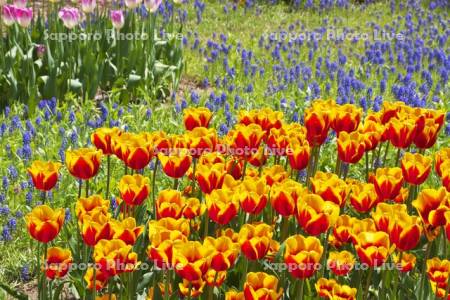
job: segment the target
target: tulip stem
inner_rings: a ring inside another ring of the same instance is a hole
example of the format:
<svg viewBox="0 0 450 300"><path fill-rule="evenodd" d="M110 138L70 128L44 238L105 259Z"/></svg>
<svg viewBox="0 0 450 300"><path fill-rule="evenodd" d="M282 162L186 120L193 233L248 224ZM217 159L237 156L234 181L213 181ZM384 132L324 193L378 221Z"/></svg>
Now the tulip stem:
<svg viewBox="0 0 450 300"><path fill-rule="evenodd" d="M303 300L304 287L304 283L305 279L300 279L297 290L297 294L298 298L296 299L300 300Z"/></svg>
<svg viewBox="0 0 450 300"><path fill-rule="evenodd" d="M365 163L366 171L365 169L366 173L366 182L370 181L369 180L369 154L367 150L365 153Z"/></svg>
<svg viewBox="0 0 450 300"><path fill-rule="evenodd" d="M387 140L386 145L383 161L383 166L385 166L386 161L389 150L390 142L388 141Z"/></svg>
<svg viewBox="0 0 450 300"><path fill-rule="evenodd" d="M174 184L173 189L175 190L179 189L178 188L179 179L177 178L174 179Z"/></svg>
<svg viewBox="0 0 450 300"><path fill-rule="evenodd" d="M166 271L166 276L165 280L166 280L164 287L164 299L168 300L169 298L169 286L170 284L169 269L166 267L165 273Z"/></svg>
<svg viewBox="0 0 450 300"><path fill-rule="evenodd" d="M47 196L47 192L46 191L42 191L41 196L42 200L42 204L45 204Z"/></svg>
<svg viewBox="0 0 450 300"><path fill-rule="evenodd" d="M395 166L397 166L399 162L400 158L401 148L398 148L396 157Z"/></svg>
<svg viewBox="0 0 450 300"><path fill-rule="evenodd" d="M107 158L107 173L106 190L106 195L105 199L108 199L109 197L110 181L110 166L111 162L110 155L108 155Z"/></svg>
<svg viewBox="0 0 450 300"><path fill-rule="evenodd" d="M335 174L339 177L340 177L341 169L341 162L342 164L341 159L340 161L338 154L337 157L335 169Z"/></svg>
<svg viewBox="0 0 450 300"><path fill-rule="evenodd" d="M398 288L399 278L401 275L401 274L403 251L400 251L399 258L397 265L400 265L400 269L397 270L398 274L398 276L394 276L394 287L393 291L394 295L393 299L397 299L398 295Z"/></svg>
<svg viewBox="0 0 450 300"><path fill-rule="evenodd" d="M245 159L243 168L243 172L242 176L241 181L244 181L246 173L247 163L247 159L246 161Z"/></svg>
<svg viewBox="0 0 450 300"><path fill-rule="evenodd" d="M153 212L155 219L156 217L156 200L155 202L156 196L156 192L155 188L156 184L156 178L159 161L156 155L155 157L155 161L153 170L152 185L152 200Z"/></svg>
<svg viewBox="0 0 450 300"><path fill-rule="evenodd" d="M364 291L364 294L363 299L366 300L368 299L369 293L369 287L371 282L373 270L373 268L369 268L366 284Z"/></svg>
<svg viewBox="0 0 450 300"><path fill-rule="evenodd" d="M426 264L430 254L432 244L433 243L429 241L427 244L426 251L424 259L422 266L422 270L420 287L421 297L422 295L421 299L425 299L425 289L424 284L425 286L426 272Z"/></svg>
<svg viewBox="0 0 450 300"><path fill-rule="evenodd" d="M282 217L281 226L281 242L284 242L286 239L288 235L289 231L289 217Z"/></svg>
<svg viewBox="0 0 450 300"><path fill-rule="evenodd" d="M42 286L43 294L42 292L43 299L46 299L47 297L47 282L45 272L45 270L42 275ZM47 263L47 251L48 245L46 242L44 245L44 261L43 259L44 265L44 269Z"/></svg>
<svg viewBox="0 0 450 300"><path fill-rule="evenodd" d="M79 180L79 184L78 195L78 199L81 198L82 190L82 182L83 182L80 178Z"/></svg>
<svg viewBox="0 0 450 300"><path fill-rule="evenodd" d="M85 195L86 199L89 195L89 180L86 180Z"/></svg>

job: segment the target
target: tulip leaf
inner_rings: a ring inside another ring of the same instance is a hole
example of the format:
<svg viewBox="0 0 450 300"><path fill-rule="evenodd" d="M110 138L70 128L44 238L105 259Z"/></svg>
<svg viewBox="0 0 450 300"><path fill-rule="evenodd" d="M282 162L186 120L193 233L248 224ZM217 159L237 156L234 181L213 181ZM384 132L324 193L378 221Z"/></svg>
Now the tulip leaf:
<svg viewBox="0 0 450 300"><path fill-rule="evenodd" d="M29 299L28 296L18 291L14 290L7 285L3 283L0 283L0 288L4 290L6 292L11 296L15 298L16 299L23 300L27 300Z"/></svg>

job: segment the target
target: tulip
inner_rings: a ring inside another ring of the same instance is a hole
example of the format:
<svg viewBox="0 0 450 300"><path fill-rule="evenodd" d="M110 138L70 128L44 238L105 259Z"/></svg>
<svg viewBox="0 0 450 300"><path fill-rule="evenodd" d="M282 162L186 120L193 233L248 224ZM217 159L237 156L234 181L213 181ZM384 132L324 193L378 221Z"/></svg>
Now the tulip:
<svg viewBox="0 0 450 300"><path fill-rule="evenodd" d="M288 157L291 168L295 170L302 170L306 168L308 164L310 158L311 150L308 142L305 140L290 139L287 148L286 152Z"/></svg>
<svg viewBox="0 0 450 300"><path fill-rule="evenodd" d="M203 215L204 212L206 208L205 204L200 202L200 200L196 198L189 198L185 200L185 204L183 208L182 213L183 217L189 219L193 219L202 215Z"/></svg>
<svg viewBox="0 0 450 300"><path fill-rule="evenodd" d="M14 9L15 17L15 18L18 24L23 28L25 28L29 26L33 18L33 10L30 8L23 8L17 7Z"/></svg>
<svg viewBox="0 0 450 300"><path fill-rule="evenodd" d="M410 153L405 153L401 161L401 167L403 175L405 181L413 185L419 185L423 183L427 178L431 171L431 158L422 155L418 153L414 154Z"/></svg>
<svg viewBox="0 0 450 300"><path fill-rule="evenodd" d="M247 159L257 152L265 133L260 126L256 124L252 124L248 125L237 124L234 130L229 131L227 138L228 138L231 149L236 156Z"/></svg>
<svg viewBox="0 0 450 300"><path fill-rule="evenodd" d="M239 200L242 209L247 213L257 215L264 209L267 203L269 188L263 179L259 179L247 178L240 184L238 191L236 195Z"/></svg>
<svg viewBox="0 0 450 300"><path fill-rule="evenodd" d="M122 139L122 145L121 143L122 152L122 156L121 158L127 166L135 170L140 170L146 167L149 163L153 156L153 149L151 143L148 136L144 134L141 134L132 136L126 140ZM122 136L127 137L121 134L121 138Z"/></svg>
<svg viewBox="0 0 450 300"><path fill-rule="evenodd" d="M221 236L215 239L209 236L205 238L204 243L205 246L214 249L214 251L211 255L211 262L210 267L218 272L227 270L231 268L234 264L236 259L239 253L239 244L232 241L229 237L225 236Z"/></svg>
<svg viewBox="0 0 450 300"><path fill-rule="evenodd" d="M318 296L325 298L332 299L333 286L338 285L338 283L333 279L319 278L317 282L315 284L315 288L318 294Z"/></svg>
<svg viewBox="0 0 450 300"><path fill-rule="evenodd" d="M388 122L393 118L398 118L400 110L405 107L404 103L399 101L395 102L384 101L381 113L381 122L382 124L386 124Z"/></svg>
<svg viewBox="0 0 450 300"><path fill-rule="evenodd" d="M359 212L365 213L370 211L378 202L376 191L374 185L370 183L358 183L351 186L351 192L349 197L351 205Z"/></svg>
<svg viewBox="0 0 450 300"><path fill-rule="evenodd" d="M199 297L203 293L206 282L205 281L201 279L193 281L188 281L190 280L183 279L179 284L179 289L182 296L187 297L189 298L187 299L195 298Z"/></svg>
<svg viewBox="0 0 450 300"><path fill-rule="evenodd" d="M337 204L341 207L345 206L345 201L347 197L348 192L348 188L346 183L342 180L334 173L325 173L320 171L315 174L315 176L310 179L313 193L320 195L324 200L333 202Z"/></svg>
<svg viewBox="0 0 450 300"><path fill-rule="evenodd" d="M65 27L69 29L73 29L76 26L81 22L81 15L78 9L76 8L68 7L64 7L58 12L58 16L62 21Z"/></svg>
<svg viewBox="0 0 450 300"><path fill-rule="evenodd" d="M175 190L163 190L159 192L156 204L157 219L169 217L171 218L178 219L181 217L184 204L184 199L179 191Z"/></svg>
<svg viewBox="0 0 450 300"><path fill-rule="evenodd" d="M203 193L208 194L212 192L213 190L222 188L226 173L225 165L222 163L217 163L210 166L208 165L197 165L197 169L195 174L198 184L200 188Z"/></svg>
<svg viewBox="0 0 450 300"><path fill-rule="evenodd" d="M289 142L289 137L288 137L286 132L283 127L278 129L274 128L270 129L269 133L266 140L267 147L270 149L272 155L280 156L284 156L286 153L286 147L288 146Z"/></svg>
<svg viewBox="0 0 450 300"><path fill-rule="evenodd" d="M109 214L105 214L98 210L89 215L87 214L82 217L81 226L80 230L84 243L89 246L95 246L99 241L104 239L108 240L113 239L114 233L110 219L111 218Z"/></svg>
<svg viewBox="0 0 450 300"><path fill-rule="evenodd" d="M392 118L389 122L388 132L390 141L395 147L404 149L410 146L414 138L416 131L416 125L413 119L405 119L401 120L396 118Z"/></svg>
<svg viewBox="0 0 450 300"><path fill-rule="evenodd" d="M411 271L414 267L416 263L416 258L413 254L404 252L399 255L394 254L392 257L395 264L397 264L397 269L402 272L405 273Z"/></svg>
<svg viewBox="0 0 450 300"><path fill-rule="evenodd" d="M187 237L181 231L177 230L170 230L164 227L156 225L150 225L149 239L151 243L148 247L147 254L149 258L159 269L163 269L172 268L173 258L173 248L175 244L180 243L184 243L187 241Z"/></svg>
<svg viewBox="0 0 450 300"><path fill-rule="evenodd" d="M372 120L368 119L367 118L363 125L359 130L362 135L362 137L365 147L365 151L370 151L375 149L378 145L380 141L383 141L383 134L385 130L384 126Z"/></svg>
<svg viewBox="0 0 450 300"><path fill-rule="evenodd" d="M421 227L417 216L410 216L406 213L400 213L402 212L396 214L396 218L394 220L390 225L389 232L391 242L401 251L407 251L415 248L420 240L421 232Z"/></svg>
<svg viewBox="0 0 450 300"><path fill-rule="evenodd" d="M132 251L132 245L127 245L123 240L117 239L108 240L102 239L95 245L93 254L94 260L100 267L100 271L105 271L111 276L113 276L124 272L128 272L133 271L136 265L137 261L137 254Z"/></svg>
<svg viewBox="0 0 450 300"><path fill-rule="evenodd" d="M393 168L378 168L375 175L373 179L373 183L375 187L376 192L379 198L378 201L390 200L394 199L398 196L402 186L403 182L402 169L395 167Z"/></svg>
<svg viewBox="0 0 450 300"><path fill-rule="evenodd" d="M135 9L136 8L141 4L142 0L125 0L125 4L127 8L131 9Z"/></svg>
<svg viewBox="0 0 450 300"><path fill-rule="evenodd" d="M189 154L187 149L179 149L179 151L174 151L177 153L167 156L160 153L157 155L161 163L164 173L168 176L176 179L183 177L188 170L192 162L192 158Z"/></svg>
<svg viewBox="0 0 450 300"><path fill-rule="evenodd" d="M450 261L446 259L440 260L439 258L435 257L426 261L426 269L427 275L430 280L431 281L435 283L441 288L445 289L446 288L449 281L450 273Z"/></svg>
<svg viewBox="0 0 450 300"><path fill-rule="evenodd" d="M336 222L333 228L333 236L341 243L345 243L352 242L353 236L353 225L357 220L357 219L344 214L345 215L340 215L336 220Z"/></svg>
<svg viewBox="0 0 450 300"><path fill-rule="evenodd" d="M376 208L375 212L372 213L372 218L374 221L378 230L383 232L389 233L392 226L395 222L399 214L403 213L407 214L407 210L406 205L402 204L397 204L379 203Z"/></svg>
<svg viewBox="0 0 450 300"><path fill-rule="evenodd" d="M63 225L64 221L65 213L63 208L54 210L46 205L41 205L33 208L33 210L25 216L26 223L29 234L36 240L43 243L47 243L53 240L57 236Z"/></svg>
<svg viewBox="0 0 450 300"><path fill-rule="evenodd" d="M12 5L7 5L7 4L3 6L2 7L2 20L5 25L9 27L10 26L15 23L15 9L16 7Z"/></svg>
<svg viewBox="0 0 450 300"><path fill-rule="evenodd" d="M313 235L318 235L327 231L330 227L334 225L339 215L339 206L335 203L323 200L321 196L314 194L305 194L297 204L297 212L296 216L299 224L308 234Z"/></svg>
<svg viewBox="0 0 450 300"><path fill-rule="evenodd" d="M275 276L262 272L251 272L247 274L246 280L244 284L244 298L250 300L258 300L262 299L271 300L276 300L281 299L283 293L283 289L281 288L278 289L278 280Z"/></svg>
<svg viewBox="0 0 450 300"><path fill-rule="evenodd" d="M323 251L323 248L318 238L312 237L305 237L301 235L292 235L285 242L284 262L288 265L288 270L292 276L299 279L303 279L311 277L318 268Z"/></svg>
<svg viewBox="0 0 450 300"><path fill-rule="evenodd" d="M361 159L364 154L365 148L363 137L359 132L355 132L349 133L342 131L339 135L337 141L338 156L341 161L348 163L355 164Z"/></svg>
<svg viewBox="0 0 450 300"><path fill-rule="evenodd" d="M222 285L226 278L227 272L225 271L221 271L219 272L213 269L209 269L205 275L204 274L204 279L207 285L211 287L219 287Z"/></svg>
<svg viewBox="0 0 450 300"><path fill-rule="evenodd" d="M284 217L288 217L292 215L296 212L296 204L301 194L303 194L305 189L301 184L293 180L288 180L281 182L276 182L272 187L270 191L270 200L272 206L276 212Z"/></svg>
<svg viewBox="0 0 450 300"><path fill-rule="evenodd" d="M225 293L225 300L245 300L245 297L243 292L239 292L235 290L230 290Z"/></svg>
<svg viewBox="0 0 450 300"><path fill-rule="evenodd" d="M107 214L110 207L110 202L109 200L105 200L99 195L93 195L87 198L79 198L76 204L75 210L77 218L81 221L84 215L91 215L97 211L99 211L103 213L103 214Z"/></svg>
<svg viewBox="0 0 450 300"><path fill-rule="evenodd" d="M162 227L170 231L176 230L177 231L181 232L184 236L189 236L190 233L189 220L184 218L176 219L168 217L169 218L162 218L156 221L154 220L150 220L149 223L149 227L150 233L148 234L152 234L153 230L153 227L158 228Z"/></svg>
<svg viewBox="0 0 450 300"><path fill-rule="evenodd" d="M114 222L112 228L113 226L113 230L114 234L113 238L122 240L123 241L128 245L133 245L135 244L137 239L144 230L144 226L143 225L139 226L136 226L136 221L133 217L129 217L119 222Z"/></svg>
<svg viewBox="0 0 450 300"><path fill-rule="evenodd" d="M56 184L58 180L59 171L62 165L59 163L48 162L38 161L34 161L31 166L27 170L31 177L34 185L36 189L43 191L48 191L52 189Z"/></svg>
<svg viewBox="0 0 450 300"><path fill-rule="evenodd" d="M109 155L113 154L112 143L112 139L116 136L120 135L121 133L120 129L116 127L112 127L114 128L101 128L97 129L94 133L91 134L91 141L99 151L101 149L104 155Z"/></svg>
<svg viewBox="0 0 450 300"><path fill-rule="evenodd" d="M333 286L332 293L332 298L330 299L343 300L355 300L356 298L357 293L357 289L351 287L347 285L341 285L337 284Z"/></svg>
<svg viewBox="0 0 450 300"><path fill-rule="evenodd" d="M386 260L389 254L390 247L390 243L388 234L379 230L378 232L361 232L356 238L356 242L355 249L362 263L366 264L370 267L377 267L382 265Z"/></svg>
<svg viewBox="0 0 450 300"><path fill-rule="evenodd" d="M244 224L241 228L239 232L239 244L240 244L242 253L250 260L258 260L264 258L268 251L270 246L270 242L273 235L273 231L272 227L264 223L254 225L250 224Z"/></svg>
<svg viewBox="0 0 450 300"><path fill-rule="evenodd" d="M441 127L439 123L437 123L434 119L430 118L426 118L423 125L420 129L418 129L415 135L413 143L420 149L428 149L430 148L435 144Z"/></svg>
<svg viewBox="0 0 450 300"><path fill-rule="evenodd" d="M222 225L228 224L237 214L239 209L239 202L233 196L234 192L232 190L224 189L218 189L220 190L215 190L210 194L206 194L206 204L208 211L209 218L215 222Z"/></svg>
<svg viewBox="0 0 450 300"><path fill-rule="evenodd" d="M328 135L328 131L331 125L331 121L330 112L327 110L323 110L318 106L323 104L318 104L317 107L313 107L305 109L305 126L307 130L307 140L311 146L319 146L323 144Z"/></svg>
<svg viewBox="0 0 450 300"><path fill-rule="evenodd" d="M96 5L96 0L81 0L81 7L83 12L87 14L93 13L95 9Z"/></svg>
<svg viewBox="0 0 450 300"><path fill-rule="evenodd" d="M355 263L355 261L354 257L352 253L344 250L344 251L339 252L333 251L329 253L329 256L327 261L327 265L330 270L335 274L338 276L343 276L348 274L352 269Z"/></svg>
<svg viewBox="0 0 450 300"><path fill-rule="evenodd" d="M377 232L377 229L375 223L373 219L368 218L360 220L356 218L352 225L352 234L351 238L354 245L357 243L357 238L360 233L365 232Z"/></svg>
<svg viewBox="0 0 450 300"><path fill-rule="evenodd" d="M233 160L228 160L226 163L226 169L228 174L232 176L235 180L237 180L242 177L243 173L244 165L244 161L239 159L231 159Z"/></svg>
<svg viewBox="0 0 450 300"><path fill-rule="evenodd" d="M441 164L440 169L442 180L442 184L446 189L449 193L450 191L450 160L448 160Z"/></svg>
<svg viewBox="0 0 450 300"><path fill-rule="evenodd" d="M438 227L445 225L446 221L444 216L445 212L449 210L450 204L450 198L448 192L446 192L445 188L441 187L439 190L431 189L423 189L419 194L417 199L412 202L413 207L417 210L420 217L424 225L424 229L429 233Z"/></svg>
<svg viewBox="0 0 450 300"><path fill-rule="evenodd" d="M183 243L174 244L173 260L175 267L175 272L181 277L186 280L191 281L195 281L201 279L208 269L211 255L213 253L214 249L208 246L204 245L197 241L190 241Z"/></svg>
<svg viewBox="0 0 450 300"><path fill-rule="evenodd" d="M148 197L150 190L150 180L146 177L141 176L143 175L137 174L132 175L126 175L122 177L119 183L119 190L121 197L127 205L134 206L142 204L144 200Z"/></svg>
<svg viewBox="0 0 450 300"><path fill-rule="evenodd" d="M67 273L72 263L72 256L70 250L66 249L63 249L59 247L51 247L47 249L46 259L45 270L46 277L51 280L64 277Z"/></svg>
<svg viewBox="0 0 450 300"><path fill-rule="evenodd" d="M195 158L199 158L203 152L209 153L215 151L218 140L217 134L214 128L209 129L204 127L197 127L187 132L186 135L191 155Z"/></svg>
<svg viewBox="0 0 450 300"><path fill-rule="evenodd" d="M282 127L283 117L283 112L279 111L274 111L269 108L264 108L259 110L245 111L239 111L239 123L244 125L255 124L259 125L265 132L269 132L273 127L278 129Z"/></svg>
<svg viewBox="0 0 450 300"><path fill-rule="evenodd" d="M155 13L158 9L162 2L162 0L144 0L144 4L147 9L150 13Z"/></svg>
<svg viewBox="0 0 450 300"><path fill-rule="evenodd" d="M75 150L70 150L66 151L66 165L71 175L77 178L84 180L88 180L94 177L98 172L102 155L102 151L89 148L82 148Z"/></svg>
<svg viewBox="0 0 450 300"><path fill-rule="evenodd" d="M110 14L110 18L113 26L116 30L119 30L123 28L125 21L123 11L119 10L111 10Z"/></svg>
<svg viewBox="0 0 450 300"><path fill-rule="evenodd" d="M438 151L436 152L435 157L435 170L436 172L439 176L440 178L442 175L441 168L440 168L443 163L448 160L450 160L450 147L448 148L442 148Z"/></svg>
<svg viewBox="0 0 450 300"><path fill-rule="evenodd" d="M262 172L261 178L262 176L266 181L267 185L271 186L275 183L277 182L279 183L283 181L289 177L289 175L285 170L283 166L279 165L273 165L273 166L265 168Z"/></svg>
<svg viewBox="0 0 450 300"><path fill-rule="evenodd" d="M184 109L183 114L183 119L185 127L188 130L192 130L197 127L208 127L212 117L212 113L208 108L204 107L201 107L197 108L190 108Z"/></svg>
<svg viewBox="0 0 450 300"><path fill-rule="evenodd" d="M110 276L106 271L98 270L98 269L94 271L93 267L89 267L86 272L84 279L87 284L87 288L93 290L95 284L95 287L96 291L100 291L103 287L105 287L110 277ZM94 277L94 272L95 274L95 280Z"/></svg>
<svg viewBox="0 0 450 300"><path fill-rule="evenodd" d="M255 167L262 167L266 162L268 157L266 148L264 146L260 146L257 151L257 152L253 154L249 159L248 157L248 163Z"/></svg>
<svg viewBox="0 0 450 300"><path fill-rule="evenodd" d="M336 133L338 136L341 132L345 132L349 133L354 131L357 129L361 119L362 109L357 107L352 104L345 104L336 107L333 111L333 119L331 123L331 127Z"/></svg>

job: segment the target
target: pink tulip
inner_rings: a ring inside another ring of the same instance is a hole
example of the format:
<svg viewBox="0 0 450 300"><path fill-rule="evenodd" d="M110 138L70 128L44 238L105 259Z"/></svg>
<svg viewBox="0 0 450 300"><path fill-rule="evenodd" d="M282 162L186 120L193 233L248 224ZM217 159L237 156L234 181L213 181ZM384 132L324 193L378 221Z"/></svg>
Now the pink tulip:
<svg viewBox="0 0 450 300"><path fill-rule="evenodd" d="M3 21L6 26L11 26L15 21L15 6L11 5L4 5L2 8L2 17Z"/></svg>
<svg viewBox="0 0 450 300"><path fill-rule="evenodd" d="M24 8L16 7L15 10L15 16L16 20L21 27L25 28L29 26L33 17L33 10L30 8Z"/></svg>
<svg viewBox="0 0 450 300"><path fill-rule="evenodd" d="M65 7L60 10L58 14L59 18L63 21L64 26L69 29L72 29L79 24L81 17L79 10L76 8L69 7Z"/></svg>
<svg viewBox="0 0 450 300"><path fill-rule="evenodd" d="M147 9L152 13L156 12L160 5L161 5L162 1L163 0L144 0L144 4Z"/></svg>
<svg viewBox="0 0 450 300"><path fill-rule="evenodd" d="M96 0L81 0L81 7L83 12L86 13L92 13L94 10L96 6Z"/></svg>
<svg viewBox="0 0 450 300"><path fill-rule="evenodd" d="M125 4L127 8L132 9L136 8L141 4L142 0L125 0Z"/></svg>
<svg viewBox="0 0 450 300"><path fill-rule="evenodd" d="M13 5L17 7L18 8L26 8L27 2L27 0L14 0L13 3Z"/></svg>
<svg viewBox="0 0 450 300"><path fill-rule="evenodd" d="M124 25L124 15L122 11L120 10L112 10L110 13L110 15L113 27L117 30L120 30Z"/></svg>

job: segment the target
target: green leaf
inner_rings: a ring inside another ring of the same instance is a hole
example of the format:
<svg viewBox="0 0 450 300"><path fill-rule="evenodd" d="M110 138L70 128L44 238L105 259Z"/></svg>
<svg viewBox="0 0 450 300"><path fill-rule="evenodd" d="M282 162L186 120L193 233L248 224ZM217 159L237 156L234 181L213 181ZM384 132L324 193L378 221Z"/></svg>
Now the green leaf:
<svg viewBox="0 0 450 300"><path fill-rule="evenodd" d="M3 283L0 283L0 288L2 289L10 295L16 299L23 300L27 300L29 299L28 296L18 291L14 290L7 285Z"/></svg>

